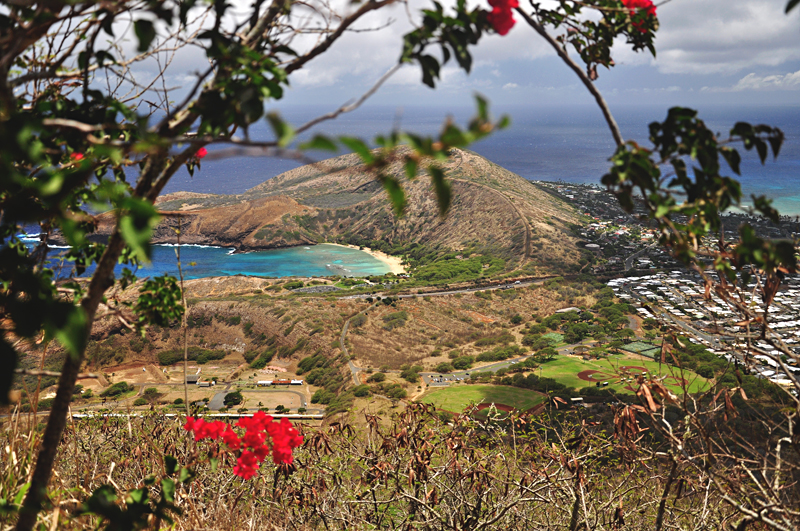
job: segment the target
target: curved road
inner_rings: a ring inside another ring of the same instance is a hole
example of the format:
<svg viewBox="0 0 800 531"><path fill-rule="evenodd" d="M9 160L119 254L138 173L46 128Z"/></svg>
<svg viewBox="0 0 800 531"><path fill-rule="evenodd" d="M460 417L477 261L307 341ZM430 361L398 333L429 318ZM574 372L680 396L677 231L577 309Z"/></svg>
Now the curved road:
<svg viewBox="0 0 800 531"><path fill-rule="evenodd" d="M391 295L399 299L406 298L411 298L429 296L440 296L471 293L479 291L490 291L517 288L522 288L540 284L553 277L545 277L534 280L523 281L518 281L511 284L505 284L486 286L434 292L407 294ZM338 297L343 300L348 299L364 299L370 297L382 296L381 292L374 294L360 294Z"/></svg>

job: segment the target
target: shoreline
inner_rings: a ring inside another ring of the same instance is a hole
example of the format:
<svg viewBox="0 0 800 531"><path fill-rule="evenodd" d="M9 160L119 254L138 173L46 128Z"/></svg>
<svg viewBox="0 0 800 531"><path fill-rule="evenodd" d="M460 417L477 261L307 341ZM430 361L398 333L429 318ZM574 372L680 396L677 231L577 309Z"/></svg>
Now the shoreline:
<svg viewBox="0 0 800 531"><path fill-rule="evenodd" d="M360 250L370 255L380 261L386 264L389 268L390 272L396 275L406 273L406 269L402 264L402 258L386 254L385 252L370 249L366 247L360 248L354 245L346 245L328 242L324 242L325 244L348 248L356 250Z"/></svg>

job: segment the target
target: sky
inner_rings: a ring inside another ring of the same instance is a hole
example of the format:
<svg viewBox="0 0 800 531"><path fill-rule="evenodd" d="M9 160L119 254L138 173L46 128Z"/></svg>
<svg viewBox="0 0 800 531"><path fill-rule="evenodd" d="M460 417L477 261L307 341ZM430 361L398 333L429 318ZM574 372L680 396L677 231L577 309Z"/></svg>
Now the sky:
<svg viewBox="0 0 800 531"><path fill-rule="evenodd" d="M601 69L597 84L610 104L685 104L800 105L800 7L788 16L784 14L786 0L672 0L658 4L660 27L656 38L657 58L647 52L634 53L618 42L613 53L617 66L609 70ZM435 91L421 85L419 67L413 66L402 67L369 102L378 104L413 105L470 104L474 93L479 92L498 105L538 105L590 103L591 99L576 77L530 27L519 21L507 36L492 35L484 39L474 50L475 67L468 76L451 63L444 68L444 78ZM402 35L410 28L404 9L398 9L372 17L369 22L379 25L394 21L390 26L380 31L347 35L324 55L293 77L284 103L299 104L310 101L335 105L357 97L398 60ZM428 5L429 0L412 0L409 11Z"/></svg>
<svg viewBox="0 0 800 531"><path fill-rule="evenodd" d="M786 0L657 0L660 27L655 38L657 58L646 52L633 53L622 41L615 44L612 55L617 65L609 70L600 68L597 84L610 105L747 105L800 105L800 7L788 16L784 12ZM474 66L469 76L452 62L443 67L443 77L435 91L423 85L418 65L403 66L367 103L375 105L414 106L471 106L475 92L487 96L496 107L591 104L593 100L574 74L560 61L546 42L522 21L518 21L507 36L487 35L473 48ZM355 24L356 32L345 34L329 50L290 76L290 87L276 107L315 104L336 107L359 97L399 60L403 35L413 27L410 21L419 21L419 10L432 6L432 0L412 0L372 13ZM169 85L177 88L172 98L179 101L181 92L193 84L194 74L207 65L199 48L183 48L170 67ZM291 44L300 51L319 36L314 34L299 37ZM319 0L323 3L340 4L343 12L359 7L350 0ZM253 0L231 0L237 12L244 16ZM488 0L468 0L473 5L488 4ZM441 0L442 5L452 5L455 0Z"/></svg>

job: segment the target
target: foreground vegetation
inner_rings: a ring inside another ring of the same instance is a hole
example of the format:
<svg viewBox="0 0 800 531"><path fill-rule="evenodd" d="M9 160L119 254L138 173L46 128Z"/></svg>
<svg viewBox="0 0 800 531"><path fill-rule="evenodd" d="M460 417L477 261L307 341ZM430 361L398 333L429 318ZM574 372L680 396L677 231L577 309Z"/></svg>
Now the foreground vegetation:
<svg viewBox="0 0 800 531"><path fill-rule="evenodd" d="M266 467L254 480L243 480L230 475L231 459L226 453L215 456L211 448L188 437L180 421L156 417L83 420L65 433L64 448L56 464L48 509L39 517L42 525L61 529L161 527L170 525L171 529L218 529L323 529L335 530L402 529L597 529L720 528L737 521L733 508L716 492L688 486L704 484L727 465L721 461L698 471L688 463L671 475L669 460L651 453L664 443L651 437L652 448L633 448L608 436L608 418L593 416L589 424L580 412L521 418L511 423L488 419L477 422L461 415L444 425L432 407L415 406L397 412L388 426L375 417L362 418L356 431L344 419L324 429L301 428L306 443L295 452L294 464ZM32 443L38 431L26 431L26 417L15 417L4 425L3 442L14 454L6 453L0 465L0 496L7 511L19 503L22 481L32 465ZM657 503L668 492L668 503ZM7 512L0 521L9 524ZM686 481L684 489L673 487Z"/></svg>

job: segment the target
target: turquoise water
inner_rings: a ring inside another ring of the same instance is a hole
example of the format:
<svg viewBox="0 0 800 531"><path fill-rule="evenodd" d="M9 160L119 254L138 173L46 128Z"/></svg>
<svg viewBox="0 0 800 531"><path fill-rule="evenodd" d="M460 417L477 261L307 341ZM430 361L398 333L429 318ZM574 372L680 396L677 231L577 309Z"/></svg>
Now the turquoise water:
<svg viewBox="0 0 800 531"><path fill-rule="evenodd" d="M363 251L327 244L313 245L237 254L233 254L231 249L203 246L181 246L181 260L186 279L220 276L245 275L264 277L317 276L332 276L336 275L361 277L386 274L390 270L386 264ZM152 263L139 269L136 273L137 277L156 276L167 273L177 277L178 273L176 255L174 246L158 245L153 247Z"/></svg>

